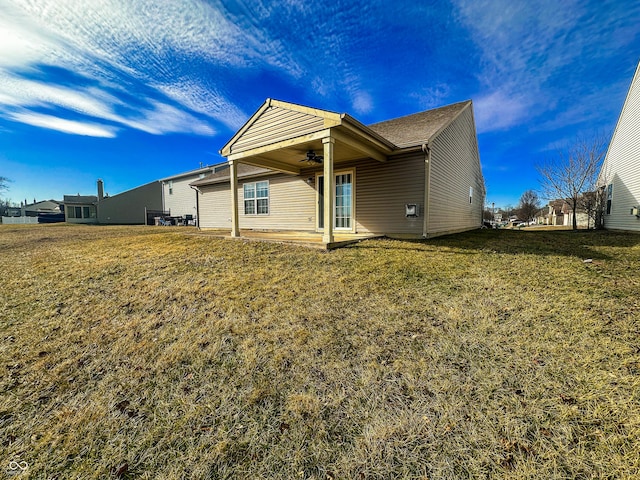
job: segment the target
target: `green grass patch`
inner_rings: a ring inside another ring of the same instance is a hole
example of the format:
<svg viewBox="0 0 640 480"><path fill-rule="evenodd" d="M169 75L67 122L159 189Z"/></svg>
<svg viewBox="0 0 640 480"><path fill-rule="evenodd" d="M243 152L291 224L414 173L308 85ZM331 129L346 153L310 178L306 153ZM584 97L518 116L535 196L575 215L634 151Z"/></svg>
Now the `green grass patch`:
<svg viewBox="0 0 640 480"><path fill-rule="evenodd" d="M184 234L192 229L50 225L0 226L0 468L10 474L10 462L26 461L29 467L16 478L264 478L274 479L633 478L640 470L640 235L606 232L485 230L419 242L374 239L328 253L292 246L209 238Z"/></svg>

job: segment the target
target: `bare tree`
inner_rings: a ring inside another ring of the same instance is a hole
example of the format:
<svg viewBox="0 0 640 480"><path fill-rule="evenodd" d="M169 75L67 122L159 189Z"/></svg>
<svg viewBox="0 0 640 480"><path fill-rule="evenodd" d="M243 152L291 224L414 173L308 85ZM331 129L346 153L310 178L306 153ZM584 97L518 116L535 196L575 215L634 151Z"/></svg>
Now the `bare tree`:
<svg viewBox="0 0 640 480"><path fill-rule="evenodd" d="M503 212L506 218L505 219L505 220L509 220L509 218L515 214L515 210L513 206L509 204L508 204L503 208Z"/></svg>
<svg viewBox="0 0 640 480"><path fill-rule="evenodd" d="M574 144L558 151L557 155L536 166L538 172L541 178L541 185L544 196L550 200L557 199L565 200L572 209L572 220L573 230L577 229L577 212L580 198L585 192L595 191L599 170L605 155L607 142L604 136L599 136L592 139L578 138Z"/></svg>
<svg viewBox="0 0 640 480"><path fill-rule="evenodd" d="M0 176L0 192L5 191L3 190L8 190L8 184L11 180L6 177Z"/></svg>
<svg viewBox="0 0 640 480"><path fill-rule="evenodd" d="M540 208L540 200L536 192L532 190L527 190L521 196L519 205L518 210L520 219L528 222L532 221Z"/></svg>

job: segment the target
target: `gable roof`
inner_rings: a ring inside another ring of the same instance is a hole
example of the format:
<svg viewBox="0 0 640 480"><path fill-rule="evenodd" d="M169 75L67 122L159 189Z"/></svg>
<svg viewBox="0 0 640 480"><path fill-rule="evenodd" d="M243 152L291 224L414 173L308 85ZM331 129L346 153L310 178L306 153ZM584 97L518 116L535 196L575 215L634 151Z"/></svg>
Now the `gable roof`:
<svg viewBox="0 0 640 480"><path fill-rule="evenodd" d="M462 102L401 117L369 125L370 129L387 139L399 147L404 148L421 145L427 143L460 115L464 109L468 108L472 103L471 99Z"/></svg>
<svg viewBox="0 0 640 480"><path fill-rule="evenodd" d="M338 113L271 99L267 99L264 104L260 107L221 149L220 153L229 160L291 174L301 174L300 162L306 152L323 150L323 139L331 137L336 144L334 162L345 162L362 158L368 158L385 163L391 156L420 148L431 141L468 109L472 110L472 102L469 100L438 108L377 123L367 126L345 113Z"/></svg>
<svg viewBox="0 0 640 480"><path fill-rule="evenodd" d="M267 149L271 146L289 142L293 139L303 137L307 139L316 138L322 138L327 129L341 127L362 139L375 144L383 150L390 152L395 148L394 144L346 113L338 113L268 98L261 106L220 150L221 155L229 158L236 154L255 149Z"/></svg>

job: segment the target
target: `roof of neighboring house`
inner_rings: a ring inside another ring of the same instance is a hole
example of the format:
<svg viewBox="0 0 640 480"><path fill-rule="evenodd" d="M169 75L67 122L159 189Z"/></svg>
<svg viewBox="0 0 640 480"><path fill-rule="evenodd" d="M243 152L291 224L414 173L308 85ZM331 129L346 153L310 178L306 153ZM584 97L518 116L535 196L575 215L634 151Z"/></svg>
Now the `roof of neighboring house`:
<svg viewBox="0 0 640 480"><path fill-rule="evenodd" d="M57 209L59 210L59 206L62 202L54 200L45 200L25 205L25 210L30 211L51 211Z"/></svg>
<svg viewBox="0 0 640 480"><path fill-rule="evenodd" d="M97 196L92 196L70 195L64 195L64 203L67 204L84 204L84 205L97 203L98 199Z"/></svg>
<svg viewBox="0 0 640 480"><path fill-rule="evenodd" d="M466 108L472 103L470 99L462 102L393 119L373 124L368 126L372 130L399 147L407 147L421 145L426 143L448 125Z"/></svg>
<svg viewBox="0 0 640 480"><path fill-rule="evenodd" d="M550 202L548 206L551 207L551 213L558 215L564 214L563 213L564 207L567 203L563 200L561 199L557 199L555 200Z"/></svg>
<svg viewBox="0 0 640 480"><path fill-rule="evenodd" d="M181 173L171 176L163 178L158 181L165 182L175 180L186 177L194 176L198 176L201 174L209 174L228 167L228 165L225 161L217 164L211 165L194 170L189 171Z"/></svg>
<svg viewBox="0 0 640 480"><path fill-rule="evenodd" d="M279 173L269 169L240 163L237 163L237 175L239 179L262 175ZM208 176L190 183L191 186L196 186L227 182L230 178L230 168L225 168L217 171Z"/></svg>

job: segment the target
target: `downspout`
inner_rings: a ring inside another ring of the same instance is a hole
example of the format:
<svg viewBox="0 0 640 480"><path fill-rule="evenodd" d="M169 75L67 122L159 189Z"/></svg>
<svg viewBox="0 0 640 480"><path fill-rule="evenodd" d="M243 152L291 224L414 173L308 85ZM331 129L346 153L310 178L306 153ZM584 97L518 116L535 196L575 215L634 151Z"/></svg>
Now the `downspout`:
<svg viewBox="0 0 640 480"><path fill-rule="evenodd" d="M424 201L424 209L423 232L423 238L428 238L429 236L428 225L429 227L429 218L430 206L429 202L430 194L430 177L431 155L431 150L428 143L424 143L421 148L425 156L425 178Z"/></svg>
<svg viewBox="0 0 640 480"><path fill-rule="evenodd" d="M194 190L196 193L196 227L199 231L200 229L200 221L199 202L199 195L201 192L198 188L191 185L190 184L190 188Z"/></svg>
<svg viewBox="0 0 640 480"><path fill-rule="evenodd" d="M165 184L164 180L161 184L162 186L161 195L162 207L162 214L164 214L165 208L165 192L164 190Z"/></svg>

